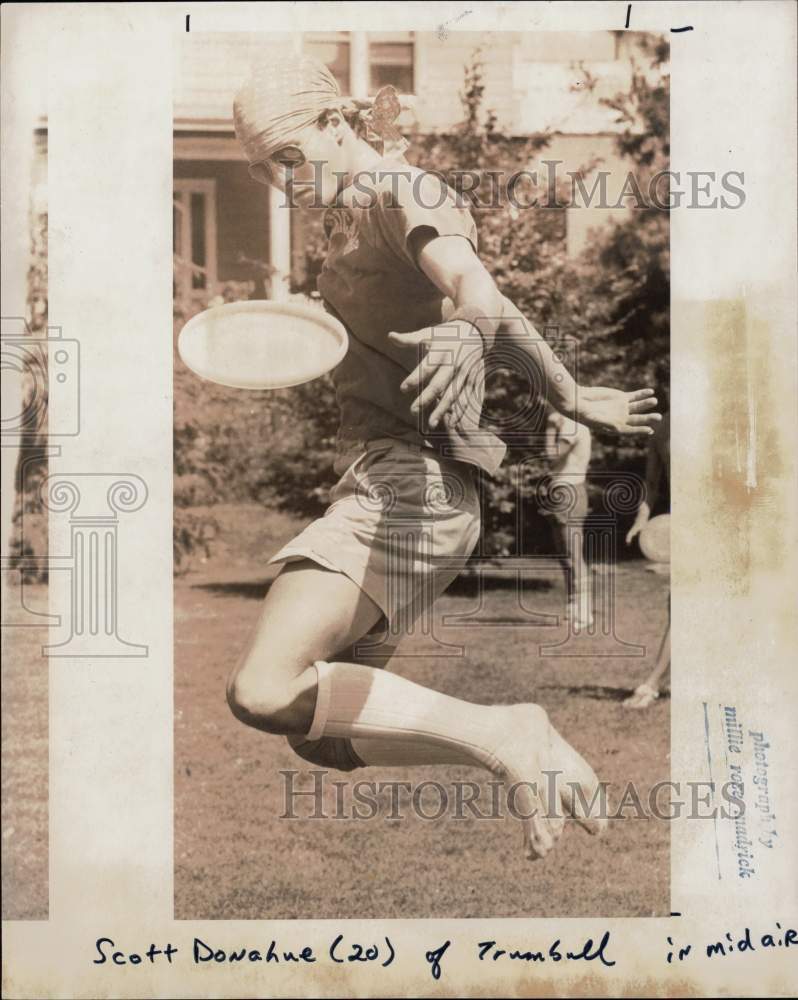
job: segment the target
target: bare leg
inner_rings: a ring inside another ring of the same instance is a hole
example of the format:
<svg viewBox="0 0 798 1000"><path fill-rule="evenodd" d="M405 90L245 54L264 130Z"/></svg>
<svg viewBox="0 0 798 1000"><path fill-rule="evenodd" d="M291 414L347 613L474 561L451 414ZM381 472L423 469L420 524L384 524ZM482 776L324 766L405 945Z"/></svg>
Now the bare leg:
<svg viewBox="0 0 798 1000"><path fill-rule="evenodd" d="M661 641L654 668L646 681L637 687L631 696L624 701L624 707L640 709L649 707L659 697L661 680L670 668L670 622L669 620L666 629Z"/></svg>
<svg viewBox="0 0 798 1000"><path fill-rule="evenodd" d="M228 700L234 713L243 722L267 732L286 735L307 733L312 721L316 699L316 676L308 668L317 660L326 660L349 648L369 631L382 617L382 611L359 587L343 574L327 570L309 561L286 564L268 592L257 624L228 682Z"/></svg>
<svg viewBox="0 0 798 1000"><path fill-rule="evenodd" d="M560 561L565 579L567 600L567 617L571 619L574 628L578 629L591 625L593 621L591 605L591 581L590 570L583 554L584 522L578 525L573 522L567 523L551 518L552 530L556 551Z"/></svg>
<svg viewBox="0 0 798 1000"><path fill-rule="evenodd" d="M598 780L579 755L554 730L540 706L483 706L448 697L401 678L352 663L329 662L330 658L368 632L381 619L381 611L348 577L323 569L308 561L287 566L270 589L257 627L228 684L228 701L237 719L266 732L305 738L301 743L325 740L359 742L366 747L388 740L411 748L413 762L418 764L419 747L428 763L464 763L486 768L523 787L521 791L525 844L528 858L545 857L562 831L562 818L545 815L543 770L561 775L558 786L567 811L593 833L602 831L605 821L581 814L573 794L576 786L585 800L593 797ZM399 747L396 764L403 763Z"/></svg>
<svg viewBox="0 0 798 1000"><path fill-rule="evenodd" d="M659 697L661 680L670 668L670 627L671 607L669 594L668 599L668 616L666 629L662 638L653 670L645 682L637 687L631 696L624 701L624 707L639 709L648 707Z"/></svg>

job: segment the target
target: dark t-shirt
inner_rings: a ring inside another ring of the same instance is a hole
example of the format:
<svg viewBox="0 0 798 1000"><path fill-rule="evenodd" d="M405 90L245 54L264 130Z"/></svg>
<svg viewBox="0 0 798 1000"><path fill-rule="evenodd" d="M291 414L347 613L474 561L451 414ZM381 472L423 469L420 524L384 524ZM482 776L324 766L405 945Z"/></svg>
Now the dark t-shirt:
<svg viewBox="0 0 798 1000"><path fill-rule="evenodd" d="M403 395L398 387L420 359L419 349L394 344L387 339L390 332L410 332L444 323L447 300L419 267L411 250L412 235L420 230L431 235L467 238L476 252L477 238L475 223L467 209L458 205L455 194L443 181L400 160L385 159L340 194L338 204L326 210L324 223L329 242L328 254L317 285L327 308L343 322L349 332L349 351L333 373L341 414L338 443L340 468L351 461L369 439L390 437L436 448L443 456L473 464L493 474L504 457L506 448L492 432L478 427L482 402L481 391L456 429L441 428L425 432L419 416L409 413L414 394ZM457 327L440 327L435 334L443 350L455 350L464 343L455 341Z"/></svg>

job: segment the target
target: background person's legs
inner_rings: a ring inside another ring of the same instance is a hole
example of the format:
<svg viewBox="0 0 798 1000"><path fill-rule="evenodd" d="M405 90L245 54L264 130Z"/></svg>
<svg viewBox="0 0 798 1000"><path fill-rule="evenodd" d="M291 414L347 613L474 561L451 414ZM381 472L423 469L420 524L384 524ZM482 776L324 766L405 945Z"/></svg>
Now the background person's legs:
<svg viewBox="0 0 798 1000"><path fill-rule="evenodd" d="M550 522L556 551L562 567L566 585L567 616L576 628L590 625L593 621L591 603L592 578L590 569L584 557L584 520L577 522L551 517Z"/></svg>
<svg viewBox="0 0 798 1000"><path fill-rule="evenodd" d="M654 668L648 677L623 703L625 707L638 709L649 707L659 696L663 679L669 670L671 658L670 647L670 596L668 602L668 619L665 631L660 644Z"/></svg>

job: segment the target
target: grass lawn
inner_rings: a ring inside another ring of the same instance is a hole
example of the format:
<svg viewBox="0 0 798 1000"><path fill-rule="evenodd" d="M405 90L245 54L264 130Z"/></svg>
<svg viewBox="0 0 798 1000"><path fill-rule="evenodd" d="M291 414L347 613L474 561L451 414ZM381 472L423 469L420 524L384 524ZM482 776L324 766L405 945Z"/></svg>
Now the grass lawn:
<svg viewBox="0 0 798 1000"><path fill-rule="evenodd" d="M4 628L2 632L3 654L2 681L2 919L48 919L48 660L42 656L42 645L49 641L47 627ZM3 621L12 624L35 621L19 606L22 595L26 607L37 613L48 612L47 585L26 585L22 591L17 572L8 575L8 589L4 597Z"/></svg>
<svg viewBox="0 0 798 1000"><path fill-rule="evenodd" d="M213 558L175 582L175 915L180 919L463 917L492 916L641 916L669 914L669 828L663 820L636 818L631 808L599 843L574 828L568 830L548 860L531 865L522 859L520 825L513 819L455 818L451 808L438 820L423 820L404 807L405 819L390 819L390 795L382 795L375 819L283 819L285 782L278 771L309 769L280 738L261 734L238 723L229 712L224 695L225 679L256 617L273 573L265 565L269 555L297 529L291 519L256 507L214 507L222 531ZM566 626L530 626L511 587L495 585L486 590L486 611L516 626L446 626L445 641L464 646L465 655L409 655L397 657L390 668L412 679L467 700L489 703L539 701L549 712L553 722L610 784L610 803L617 803L630 780L644 801L652 785L669 777L669 700L665 697L643 712L626 711L620 702L649 673L666 621L667 580L646 571L643 562L629 562L617 568L616 636L647 647L645 657L618 657L619 646L599 637L582 637L564 657L540 656L540 646L566 637ZM327 781L342 780L344 801L353 781L439 781L452 793L453 780L479 781L483 811L489 811L488 774L472 768L423 767L412 769L363 769L346 775L330 771ZM545 615L563 615L563 584L555 571L524 592L524 606ZM459 583L436 604L436 623L445 615L461 615L476 607L475 585ZM327 812L335 813L335 789L328 784L323 799ZM422 800L423 809L434 814L438 800L434 792ZM313 802L306 798L295 806L300 817L308 817Z"/></svg>

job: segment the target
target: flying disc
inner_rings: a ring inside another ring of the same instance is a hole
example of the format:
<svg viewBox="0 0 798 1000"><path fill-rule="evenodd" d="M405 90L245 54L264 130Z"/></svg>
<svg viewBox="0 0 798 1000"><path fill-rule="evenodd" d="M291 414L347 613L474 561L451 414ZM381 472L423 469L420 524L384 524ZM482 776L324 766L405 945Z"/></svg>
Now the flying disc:
<svg viewBox="0 0 798 1000"><path fill-rule="evenodd" d="M344 358L348 344L347 331L339 321L319 308L301 303L252 300L220 305L201 312L190 319L181 331L178 340L179 355L188 368L200 377L229 387L260 390L290 387L311 381L331 370Z"/></svg>
<svg viewBox="0 0 798 1000"><path fill-rule="evenodd" d="M661 514L649 520L645 526L640 532L639 537L640 548L646 558L655 563L670 563L670 514Z"/></svg>

